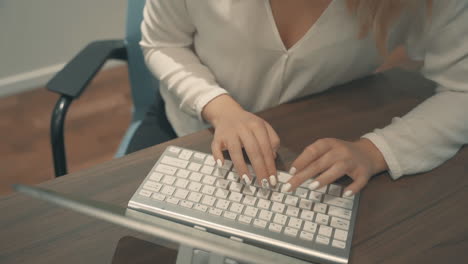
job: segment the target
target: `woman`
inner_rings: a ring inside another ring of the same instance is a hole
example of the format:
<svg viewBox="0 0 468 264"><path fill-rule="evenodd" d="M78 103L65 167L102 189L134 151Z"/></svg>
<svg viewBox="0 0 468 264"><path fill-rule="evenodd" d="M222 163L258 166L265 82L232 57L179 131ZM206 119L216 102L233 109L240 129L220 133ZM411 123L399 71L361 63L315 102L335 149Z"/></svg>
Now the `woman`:
<svg viewBox="0 0 468 264"><path fill-rule="evenodd" d="M310 189L320 188L347 174L355 181L345 188L344 196L350 196L360 191L372 175L388 170L393 179L409 174L430 170L453 156L468 140L468 119L465 114L468 103L468 2L464 0L433 1L423 0L290 0L205 0L201 1L179 0L148 0L144 12L141 43L148 66L161 82L160 92L165 102L167 116L177 135L181 136L213 125L215 131L211 152L220 166L224 162L221 150L228 150L236 169L246 183L250 184L252 179L242 154L242 147L246 151L259 181L264 186L277 184L275 165L274 161L280 140L273 128L264 120L252 113L304 96L320 92L334 86L375 72L386 58L392 64L387 55L398 47L404 46L412 60L422 62L421 73L438 84L437 93L401 118L396 118L387 127L373 131L352 142L335 139L321 139L306 147L293 163L289 173L295 175L283 187L283 191L291 191L311 177Z"/></svg>

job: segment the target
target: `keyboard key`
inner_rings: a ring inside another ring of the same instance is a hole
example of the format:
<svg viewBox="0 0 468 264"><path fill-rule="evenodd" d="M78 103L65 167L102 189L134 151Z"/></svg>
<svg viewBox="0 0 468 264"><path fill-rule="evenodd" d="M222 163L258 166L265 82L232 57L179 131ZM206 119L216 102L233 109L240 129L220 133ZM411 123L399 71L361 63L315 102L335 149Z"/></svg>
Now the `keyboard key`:
<svg viewBox="0 0 468 264"><path fill-rule="evenodd" d="M206 212L208 209L208 207L204 205L199 204L195 204L195 206L193 208L199 211Z"/></svg>
<svg viewBox="0 0 468 264"><path fill-rule="evenodd" d="M298 217L299 213L299 208L291 206L288 206L286 211L286 215L296 217Z"/></svg>
<svg viewBox="0 0 468 264"><path fill-rule="evenodd" d="M158 182L162 179L163 175L163 174L157 172L153 172L150 176L149 179L153 180L157 182Z"/></svg>
<svg viewBox="0 0 468 264"><path fill-rule="evenodd" d="M308 190L304 188L300 188L300 187L296 189L295 194L297 196L303 198L307 198L308 194Z"/></svg>
<svg viewBox="0 0 468 264"><path fill-rule="evenodd" d="M343 230L335 229L334 238L342 241L346 241L347 240L348 232Z"/></svg>
<svg viewBox="0 0 468 264"><path fill-rule="evenodd" d="M185 189L188 186L189 182L188 180L179 178L179 179L176 180L175 185L177 187Z"/></svg>
<svg viewBox="0 0 468 264"><path fill-rule="evenodd" d="M254 219L253 224L256 227L261 228L265 228L267 224L267 222L263 220L259 219Z"/></svg>
<svg viewBox="0 0 468 264"><path fill-rule="evenodd" d="M257 202L257 207L262 209L266 209L268 210L270 206L271 202L268 200L263 199L259 199L258 204Z"/></svg>
<svg viewBox="0 0 468 264"><path fill-rule="evenodd" d="M173 197L168 197L166 200L166 202L177 205L180 200L180 199Z"/></svg>
<svg viewBox="0 0 468 264"><path fill-rule="evenodd" d="M316 243L327 245L329 244L330 239L327 237L319 235L317 235L316 238Z"/></svg>
<svg viewBox="0 0 468 264"><path fill-rule="evenodd" d="M336 206L341 207L347 209L352 209L353 205L353 201L351 200L337 197L326 194L324 197L324 198L323 202L327 204Z"/></svg>
<svg viewBox="0 0 468 264"><path fill-rule="evenodd" d="M285 199L285 202L284 203L288 205L295 206L296 206L298 201L298 197L295 197L291 195L287 195Z"/></svg>
<svg viewBox="0 0 468 264"><path fill-rule="evenodd" d="M211 175L212 175L219 178L224 178L226 176L227 172L228 171L220 168L217 168L215 167Z"/></svg>
<svg viewBox="0 0 468 264"><path fill-rule="evenodd" d="M191 181L200 182L202 178L203 175L200 173L193 172L190 176L189 178Z"/></svg>
<svg viewBox="0 0 468 264"><path fill-rule="evenodd" d="M151 197L156 200L162 201L164 200L166 196L162 194L158 193L154 193Z"/></svg>
<svg viewBox="0 0 468 264"><path fill-rule="evenodd" d="M187 208L192 208L193 204L193 203L189 201L184 200L180 202L180 205Z"/></svg>
<svg viewBox="0 0 468 264"><path fill-rule="evenodd" d="M155 170L162 173L170 175L174 175L177 169L177 168L163 164L158 164Z"/></svg>
<svg viewBox="0 0 468 264"><path fill-rule="evenodd" d="M161 193L166 195L170 196L174 193L175 189L175 187L169 186L167 186L167 185L163 187L161 191Z"/></svg>
<svg viewBox="0 0 468 264"><path fill-rule="evenodd" d="M229 200L236 202L240 202L242 198L243 195L241 193L235 192L231 192L231 194L229 196Z"/></svg>
<svg viewBox="0 0 468 264"><path fill-rule="evenodd" d="M273 212L282 213L283 213L284 209L285 209L285 205L281 203L275 202L274 201L271 209ZM265 209L267 209L266 207Z"/></svg>
<svg viewBox="0 0 468 264"><path fill-rule="evenodd" d="M314 201L321 202L321 201L323 194L315 191L311 191L309 195L309 199Z"/></svg>
<svg viewBox="0 0 468 264"><path fill-rule="evenodd" d="M213 173L214 167L206 165L205 166L204 165L200 171L201 173L211 175L212 171Z"/></svg>
<svg viewBox="0 0 468 264"><path fill-rule="evenodd" d="M330 206L328 212L328 214L332 216L336 216L342 218L350 220L351 218L352 211L345 209L333 206Z"/></svg>
<svg viewBox="0 0 468 264"><path fill-rule="evenodd" d="M233 172L229 172L226 179L230 181L239 182L239 175L237 173Z"/></svg>
<svg viewBox="0 0 468 264"><path fill-rule="evenodd" d="M333 228L329 227L330 226L320 225L318 234L321 235L328 237L331 237L331 235Z"/></svg>
<svg viewBox="0 0 468 264"><path fill-rule="evenodd" d="M208 212L211 214L218 216L220 216L221 215L223 211L221 209L210 207L212 208L209 208Z"/></svg>
<svg viewBox="0 0 468 264"><path fill-rule="evenodd" d="M176 176L177 176L181 178L187 178L189 176L190 172L190 171L182 169L179 169L177 172Z"/></svg>
<svg viewBox="0 0 468 264"><path fill-rule="evenodd" d="M193 158L199 161L203 161L205 159L206 155L207 154L197 152L197 154L196 152L193 156Z"/></svg>
<svg viewBox="0 0 468 264"><path fill-rule="evenodd" d="M258 209L254 207L251 206L247 206L244 212L244 215L252 217L255 217L257 215Z"/></svg>
<svg viewBox="0 0 468 264"><path fill-rule="evenodd" d="M235 182L232 182L230 185L229 190L231 191L240 193L242 189L243 185L243 184Z"/></svg>
<svg viewBox="0 0 468 264"><path fill-rule="evenodd" d="M205 195L202 200L202 203L209 206L213 206L216 200L217 199L212 196L206 195Z"/></svg>
<svg viewBox="0 0 468 264"><path fill-rule="evenodd" d="M146 197L150 197L152 193L151 191L145 190L140 190L139 195Z"/></svg>
<svg viewBox="0 0 468 264"><path fill-rule="evenodd" d="M188 187L188 189L192 191L199 192L202 186L203 185L197 182L191 182Z"/></svg>
<svg viewBox="0 0 468 264"><path fill-rule="evenodd" d="M215 184L216 187L224 189L228 189L229 181L224 179L218 179Z"/></svg>
<svg viewBox="0 0 468 264"><path fill-rule="evenodd" d="M315 222L323 225L328 225L329 219L330 217L328 215L317 213L316 217Z"/></svg>
<svg viewBox="0 0 468 264"><path fill-rule="evenodd" d="M302 231L301 230L300 235L299 237L304 240L311 241L313 240L313 235L314 237L313 233L308 232L304 231Z"/></svg>
<svg viewBox="0 0 468 264"><path fill-rule="evenodd" d="M303 221L299 219L294 217L290 217L290 219L288 225L290 227L297 228L295 229L300 229Z"/></svg>
<svg viewBox="0 0 468 264"><path fill-rule="evenodd" d="M277 202L282 203L284 198L284 194L282 193L276 192L272 192L271 199L273 201Z"/></svg>
<svg viewBox="0 0 468 264"><path fill-rule="evenodd" d="M179 158L185 160L189 160L193 153L194 152L189 150L183 149L185 150L182 150L179 156Z"/></svg>
<svg viewBox="0 0 468 264"><path fill-rule="evenodd" d="M174 176L165 175L162 181L162 183L166 184L167 185L173 185L176 179Z"/></svg>
<svg viewBox="0 0 468 264"><path fill-rule="evenodd" d="M209 166L214 166L216 163L212 155L207 155L207 156L204 163Z"/></svg>
<svg viewBox="0 0 468 264"><path fill-rule="evenodd" d="M265 220L266 221L270 221L272 217L273 213L269 211L265 210L261 210L259 215L259 219Z"/></svg>
<svg viewBox="0 0 468 264"><path fill-rule="evenodd" d="M250 195L253 196L257 190L257 187L253 186L245 186L242 192L242 193L246 195Z"/></svg>
<svg viewBox="0 0 468 264"><path fill-rule="evenodd" d="M344 249L346 245L346 243L342 241L337 240L333 240L332 242L332 246L338 248Z"/></svg>
<svg viewBox="0 0 468 264"><path fill-rule="evenodd" d="M201 164L197 163L191 162L187 169L189 169L189 170L198 172L200 170L201 166Z"/></svg>
<svg viewBox="0 0 468 264"><path fill-rule="evenodd" d="M285 225L287 220L288 220L288 217L285 215L280 214L276 213L274 217L273 222L279 224L283 226Z"/></svg>
<svg viewBox="0 0 468 264"><path fill-rule="evenodd" d="M296 237L298 232L298 229L297 229L290 227L285 227L284 232L285 235L293 237Z"/></svg>
<svg viewBox="0 0 468 264"><path fill-rule="evenodd" d="M218 199L218 201L216 203L216 207L220 209L227 210L228 207L230 203L229 201L222 199Z"/></svg>
<svg viewBox="0 0 468 264"><path fill-rule="evenodd" d="M177 189L175 193L174 192L174 196L181 199L185 199L187 196L189 192L188 190L182 189Z"/></svg>
<svg viewBox="0 0 468 264"><path fill-rule="evenodd" d="M172 166L178 167L184 169L186 168L189 162L185 160L182 160L177 158L166 156L165 156L161 159L161 163L163 163Z"/></svg>
<svg viewBox="0 0 468 264"><path fill-rule="evenodd" d="M291 177L292 179L292 175L288 174L284 172L278 172L277 176L278 180L280 183L284 183L288 182Z"/></svg>
<svg viewBox="0 0 468 264"><path fill-rule="evenodd" d="M304 221L304 223L303 230L311 233L315 233L317 229L318 224L307 221Z"/></svg>
<svg viewBox="0 0 468 264"><path fill-rule="evenodd" d="M326 185L320 188L315 190L316 192L325 193L326 193L327 187L329 186Z"/></svg>
<svg viewBox="0 0 468 264"><path fill-rule="evenodd" d="M179 153L181 149L180 148L171 146L171 147L168 148L168 151L173 154L177 154Z"/></svg>
<svg viewBox="0 0 468 264"><path fill-rule="evenodd" d="M215 181L216 181L216 177L210 176L205 176L202 181L204 184L209 185L214 185Z"/></svg>
<svg viewBox="0 0 468 264"><path fill-rule="evenodd" d="M187 199L190 201L197 203L199 203L202 197L202 194L197 192L191 192L188 197Z"/></svg>
<svg viewBox="0 0 468 264"><path fill-rule="evenodd" d="M340 196L341 194L341 186L334 184L330 184L328 190L328 194L336 196Z"/></svg>
<svg viewBox="0 0 468 264"><path fill-rule="evenodd" d="M257 201L257 198L252 196L246 195L242 202L245 205L254 206L256 201Z"/></svg>
<svg viewBox="0 0 468 264"><path fill-rule="evenodd" d="M256 197L263 199L269 199L269 198L271 191L265 189L261 189L261 191L257 191Z"/></svg>
<svg viewBox="0 0 468 264"><path fill-rule="evenodd" d="M250 223L252 220L252 218L248 216L242 215L241 214L238 218L238 220L240 223L249 224L250 224Z"/></svg>
<svg viewBox="0 0 468 264"><path fill-rule="evenodd" d="M225 211L223 215L224 217L232 220L235 220L237 216L237 214L232 212L226 211Z"/></svg>
<svg viewBox="0 0 468 264"><path fill-rule="evenodd" d="M313 221L313 218L315 213L311 211L307 210L302 210L302 212L300 218L304 220L311 221Z"/></svg>
<svg viewBox="0 0 468 264"><path fill-rule="evenodd" d="M312 209L316 212L325 214L327 209L327 205L322 203L314 203L314 209Z"/></svg>
<svg viewBox="0 0 468 264"><path fill-rule="evenodd" d="M240 214L242 211L244 207L244 205L237 203L232 203L230 208L229 210L236 213Z"/></svg>
<svg viewBox="0 0 468 264"><path fill-rule="evenodd" d="M204 187L203 185L202 192L202 193L210 195L213 195L216 189L214 186L205 185Z"/></svg>
<svg viewBox="0 0 468 264"><path fill-rule="evenodd" d="M226 199L229 193L229 191L224 189L217 188L215 194L215 196L219 198Z"/></svg>
<svg viewBox="0 0 468 264"><path fill-rule="evenodd" d="M350 222L347 220L336 217L332 217L331 221L330 226L341 229L346 230L350 229L349 228Z"/></svg>
<svg viewBox="0 0 468 264"><path fill-rule="evenodd" d="M301 199L299 203L299 207L303 209L310 210L312 209L312 203L313 205L312 201L305 199Z"/></svg>
<svg viewBox="0 0 468 264"><path fill-rule="evenodd" d="M280 233L282 229L282 226L278 224L272 223L269 224L269 229L270 231Z"/></svg>

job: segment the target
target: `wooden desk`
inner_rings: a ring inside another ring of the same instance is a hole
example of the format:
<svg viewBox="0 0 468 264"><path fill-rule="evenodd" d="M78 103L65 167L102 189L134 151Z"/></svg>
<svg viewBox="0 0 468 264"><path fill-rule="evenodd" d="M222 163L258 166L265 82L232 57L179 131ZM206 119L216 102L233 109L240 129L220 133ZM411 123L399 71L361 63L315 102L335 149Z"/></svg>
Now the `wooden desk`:
<svg viewBox="0 0 468 264"><path fill-rule="evenodd" d="M464 147L453 159L429 173L405 177L393 182L387 174L375 176L362 193L350 263L468 263L468 148ZM279 169L285 169L305 146L321 137L333 137L352 140L375 128L385 126L393 117L402 115L433 93L433 84L411 74L398 71L393 71L350 83L327 92L271 109L260 114L277 130L282 140L282 147L279 152ZM110 263L119 238L130 235L151 241L155 239L63 209L20 195L15 194L0 198L0 263ZM212 134L206 130L117 159L92 168L41 184L44 187L124 206L167 145L171 144L208 152Z"/></svg>

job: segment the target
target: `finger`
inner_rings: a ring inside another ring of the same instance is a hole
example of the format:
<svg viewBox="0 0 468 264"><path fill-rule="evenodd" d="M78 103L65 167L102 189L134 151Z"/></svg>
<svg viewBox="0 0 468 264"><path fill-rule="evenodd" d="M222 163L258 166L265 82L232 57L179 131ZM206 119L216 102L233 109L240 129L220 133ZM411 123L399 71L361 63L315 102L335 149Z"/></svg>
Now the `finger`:
<svg viewBox="0 0 468 264"><path fill-rule="evenodd" d="M251 132L246 130L247 131L241 131L240 135L240 139L248 156L257 177L257 182L260 183L263 179L267 179L267 173L263 155L262 151L256 138Z"/></svg>
<svg viewBox="0 0 468 264"><path fill-rule="evenodd" d="M329 144L328 140L320 139L322 140L318 140L304 149L304 150L292 164L289 173L293 175L297 172L301 171L310 164L317 159L323 155L332 148L331 144Z"/></svg>
<svg viewBox="0 0 468 264"><path fill-rule="evenodd" d="M222 145L221 141L214 139L212 142L211 146L212 154L218 166L221 167L224 163L224 157L222 153L222 149L221 145Z"/></svg>
<svg viewBox="0 0 468 264"><path fill-rule="evenodd" d="M271 127L271 125L266 122L264 122L268 135L274 156L276 156L276 152L277 152L280 146L280 139L278 135L275 130Z"/></svg>
<svg viewBox="0 0 468 264"><path fill-rule="evenodd" d="M340 162L333 164L330 168L322 173L310 184L309 188L312 190L318 189L334 182L338 179L346 174L347 168L345 164L341 162Z"/></svg>
<svg viewBox="0 0 468 264"><path fill-rule="evenodd" d="M293 191L304 182L310 178L315 177L321 173L325 171L333 165L336 159L332 152L329 151L311 163L298 173L291 178L288 183L283 186L284 192Z"/></svg>
<svg viewBox="0 0 468 264"><path fill-rule="evenodd" d="M276 176L277 174L274 158L273 152L271 146L271 145L266 127L263 129L255 130L254 135L258 142L264 158L264 163L266 167L267 175L267 181L259 182L263 188L270 188L269 184L275 186L277 182Z"/></svg>
<svg viewBox="0 0 468 264"><path fill-rule="evenodd" d="M366 177L362 176L359 176L354 179L353 183L346 187L343 194L343 197L350 197L355 194L362 190L365 186L367 184L368 180Z"/></svg>
<svg viewBox="0 0 468 264"><path fill-rule="evenodd" d="M235 168L239 175L239 176L245 183L250 185L252 181L246 164L243 156L241 144L240 140L237 136L234 138L230 139L227 145L228 151Z"/></svg>

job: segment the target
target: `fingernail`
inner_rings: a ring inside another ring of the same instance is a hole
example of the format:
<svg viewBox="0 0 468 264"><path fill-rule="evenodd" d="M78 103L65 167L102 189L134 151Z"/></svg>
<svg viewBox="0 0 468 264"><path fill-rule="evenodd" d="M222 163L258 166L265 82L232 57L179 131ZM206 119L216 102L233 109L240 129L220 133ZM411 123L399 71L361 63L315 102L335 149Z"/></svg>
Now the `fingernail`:
<svg viewBox="0 0 468 264"><path fill-rule="evenodd" d="M277 183L276 178L274 175L272 175L268 178L270 179L270 183L272 186L276 186Z"/></svg>
<svg viewBox="0 0 468 264"><path fill-rule="evenodd" d="M314 181L309 185L309 189L313 191L313 190L317 189L320 184L318 181Z"/></svg>
<svg viewBox="0 0 468 264"><path fill-rule="evenodd" d="M290 171L289 169L289 174L294 175L296 173L297 169L295 167L291 167Z"/></svg>
<svg viewBox="0 0 468 264"><path fill-rule="evenodd" d="M348 197L352 196L353 192L350 190L346 190L348 191L344 192L343 197Z"/></svg>
<svg viewBox="0 0 468 264"><path fill-rule="evenodd" d="M263 179L261 180L262 188L267 189L271 188L270 187L267 179Z"/></svg>
<svg viewBox="0 0 468 264"><path fill-rule="evenodd" d="M223 165L221 160L219 159L217 159L216 162L218 167L222 167Z"/></svg>
<svg viewBox="0 0 468 264"><path fill-rule="evenodd" d="M289 191L291 188L291 184L290 183L286 183L285 186L284 184L281 191L284 192L289 192Z"/></svg>
<svg viewBox="0 0 468 264"><path fill-rule="evenodd" d="M243 180L246 185L251 185L252 182L251 181L249 177L245 174L243 174L242 177Z"/></svg>

